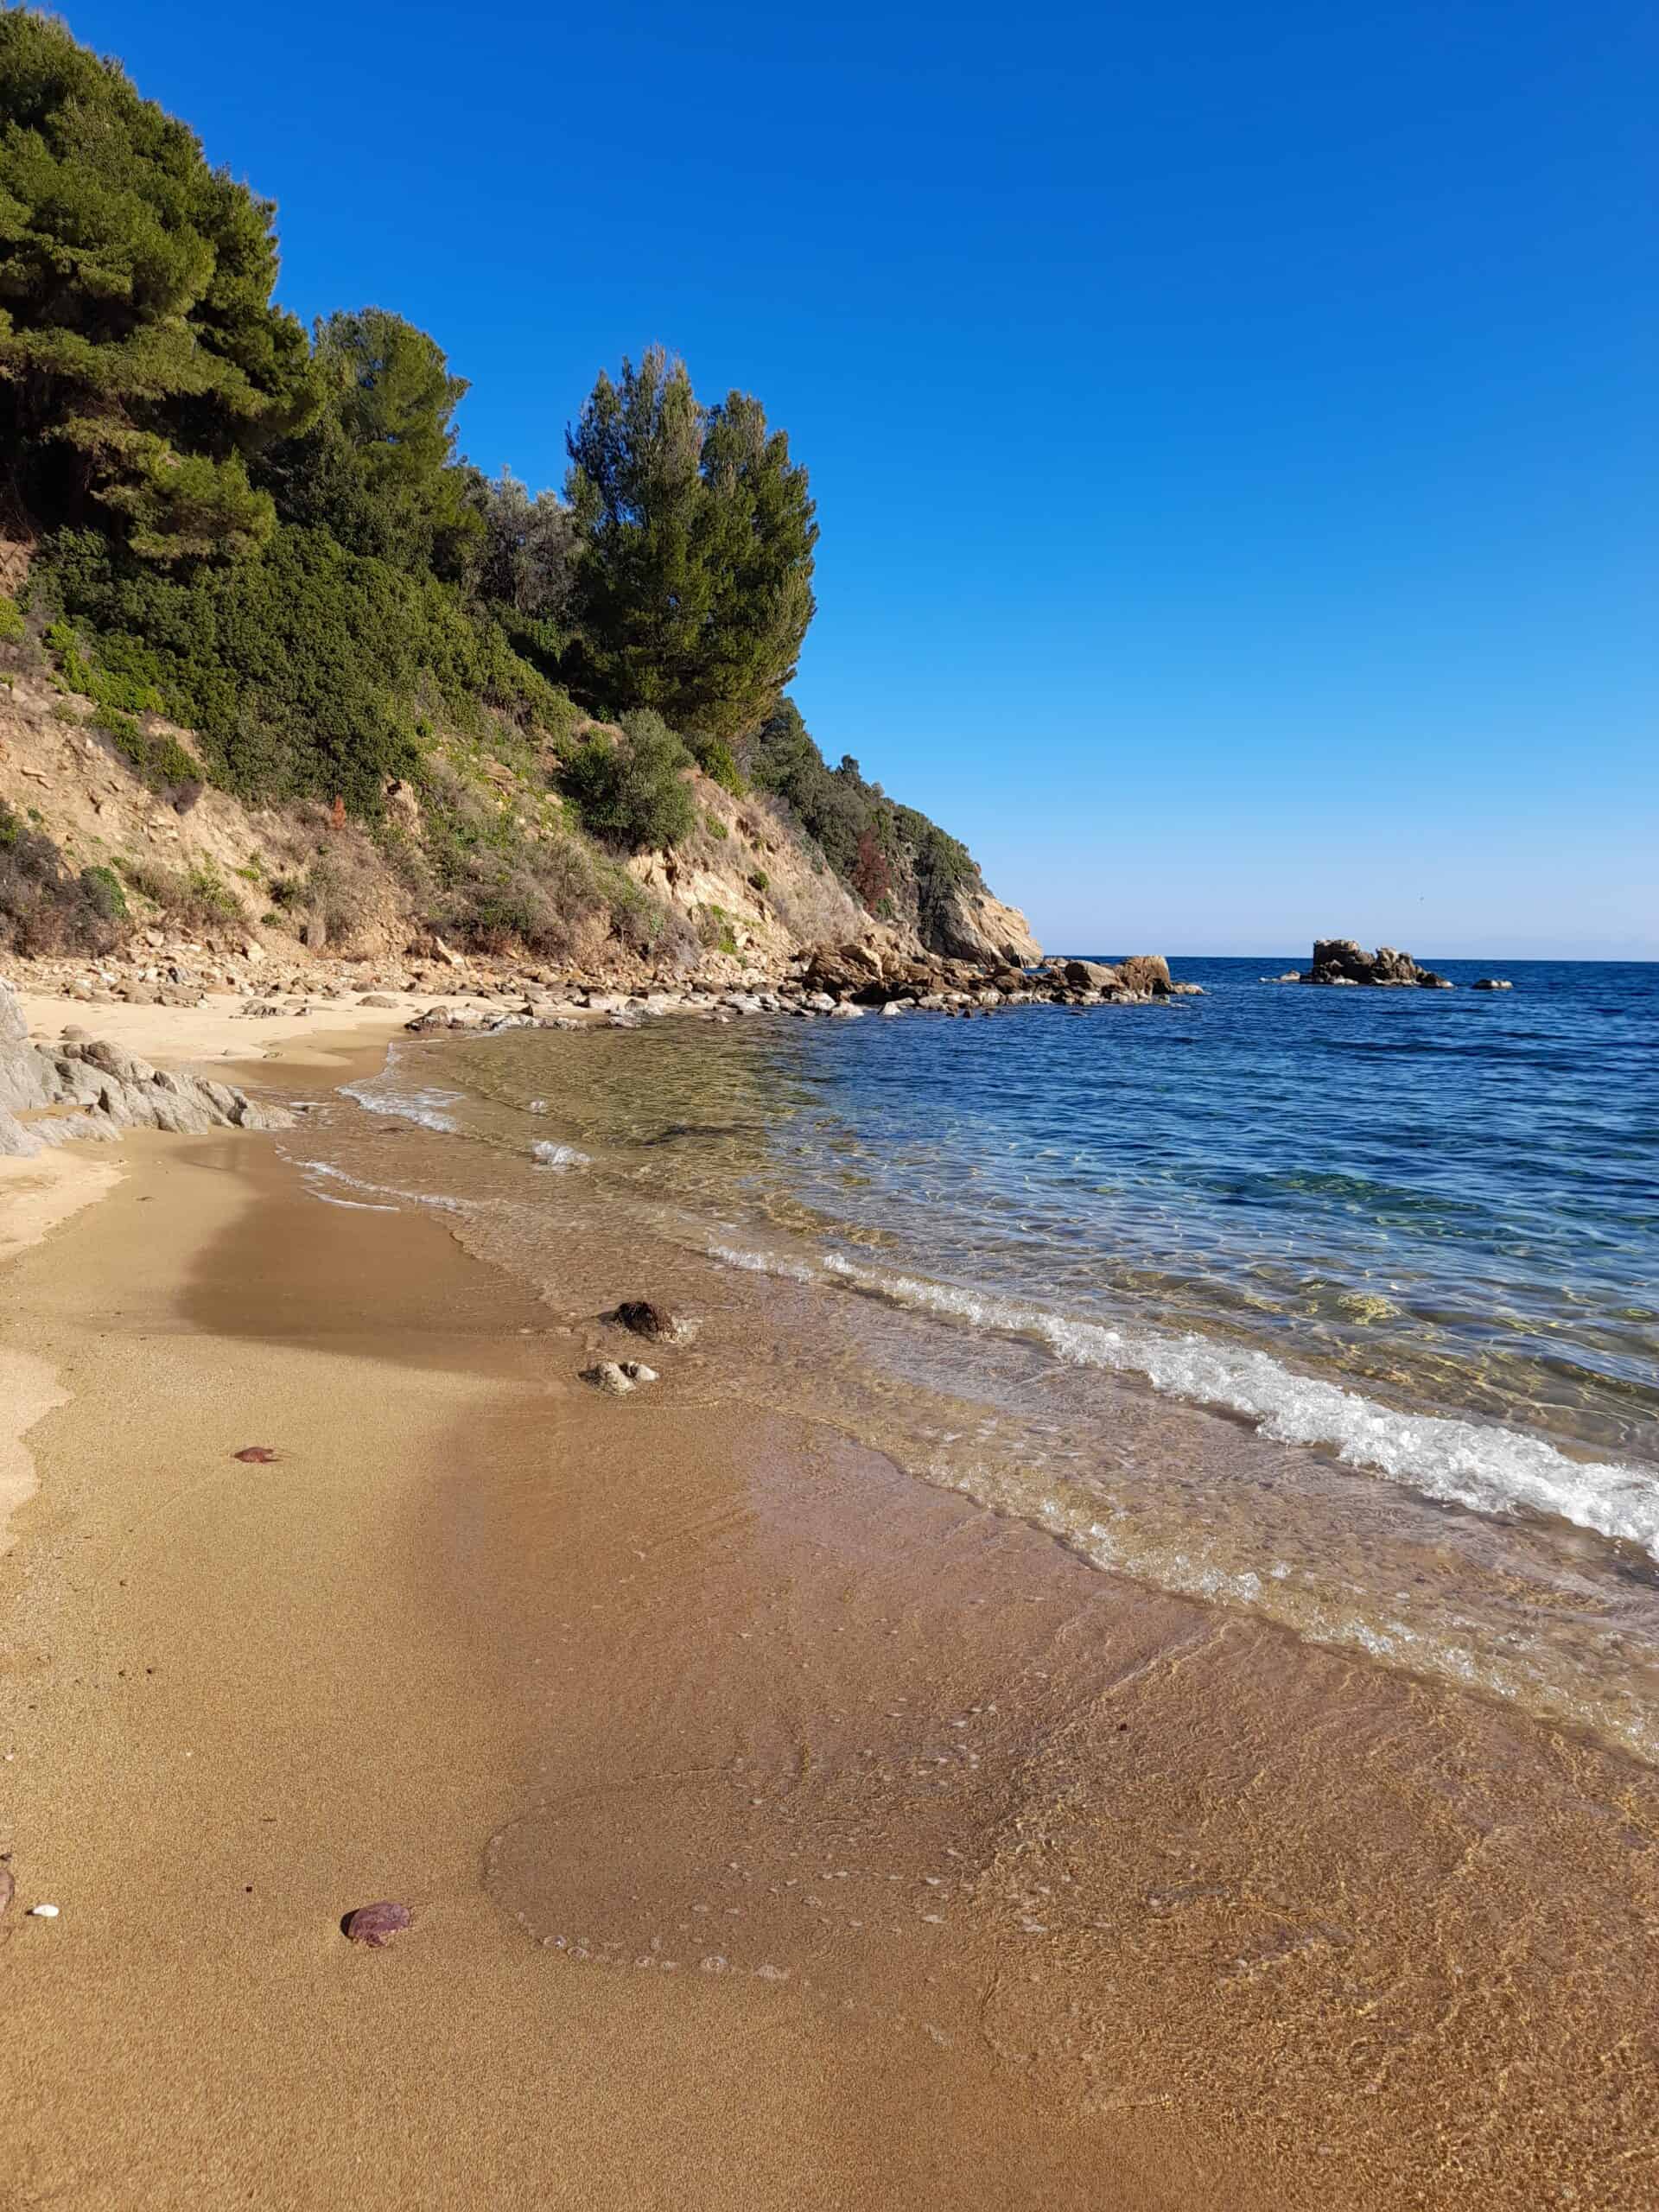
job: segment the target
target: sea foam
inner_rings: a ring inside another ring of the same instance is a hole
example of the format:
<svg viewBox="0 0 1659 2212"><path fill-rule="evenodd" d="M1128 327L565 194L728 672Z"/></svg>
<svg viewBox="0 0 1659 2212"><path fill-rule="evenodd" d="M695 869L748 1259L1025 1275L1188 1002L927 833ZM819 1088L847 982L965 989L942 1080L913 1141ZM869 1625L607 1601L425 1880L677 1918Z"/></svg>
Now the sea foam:
<svg viewBox="0 0 1659 2212"><path fill-rule="evenodd" d="M589 1156L571 1145L550 1141L537 1141L531 1147L532 1155L542 1166L558 1170L567 1170L589 1164Z"/></svg>
<svg viewBox="0 0 1659 2212"><path fill-rule="evenodd" d="M1500 1427L1449 1416L1409 1414L1287 1368L1266 1353L1189 1334L1179 1338L1068 1318L1027 1302L865 1267L833 1254L813 1264L717 1244L712 1255L731 1264L805 1281L832 1281L974 1327L1036 1338L1065 1364L1141 1376L1168 1396L1243 1417L1275 1441L1333 1451L1343 1462L1438 1500L1497 1516L1521 1509L1558 1517L1609 1539L1636 1543L1659 1562L1659 1478L1630 1465L1576 1460L1544 1440Z"/></svg>

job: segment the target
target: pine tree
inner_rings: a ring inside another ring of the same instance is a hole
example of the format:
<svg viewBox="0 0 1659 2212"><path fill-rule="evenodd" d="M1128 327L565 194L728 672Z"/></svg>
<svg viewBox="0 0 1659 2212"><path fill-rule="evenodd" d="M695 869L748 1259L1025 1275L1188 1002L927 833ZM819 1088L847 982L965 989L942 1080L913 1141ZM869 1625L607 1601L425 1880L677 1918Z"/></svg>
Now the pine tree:
<svg viewBox="0 0 1659 2212"><path fill-rule="evenodd" d="M162 563L247 551L270 536L272 502L248 482L245 460L270 439L300 425L316 404L304 332L270 300L278 266L270 205L208 164L195 134L137 94L120 67L79 48L60 25L24 10L0 13L0 453L16 493L36 520L78 521L101 508L136 551Z"/></svg>
<svg viewBox="0 0 1659 2212"><path fill-rule="evenodd" d="M769 430L760 403L737 392L714 410L698 405L683 364L652 347L637 367L625 359L620 385L602 372L567 442L571 465L566 489L578 537L574 600L580 638L566 667L572 680L595 704L654 707L690 734L734 738L755 728L792 674L814 607L810 582L817 531L804 468L790 462L786 436Z"/></svg>

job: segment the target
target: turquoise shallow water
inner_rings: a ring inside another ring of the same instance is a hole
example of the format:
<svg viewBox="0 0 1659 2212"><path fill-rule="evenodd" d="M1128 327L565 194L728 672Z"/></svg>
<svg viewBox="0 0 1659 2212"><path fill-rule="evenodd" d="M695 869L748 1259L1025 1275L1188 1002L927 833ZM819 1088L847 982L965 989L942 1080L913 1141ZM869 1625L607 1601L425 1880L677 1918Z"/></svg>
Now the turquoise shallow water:
<svg viewBox="0 0 1659 2212"><path fill-rule="evenodd" d="M1264 1612L1311 1636L1518 1697L1659 1757L1659 978L1655 968L1503 963L1512 992L1472 992L1477 967L1438 962L1463 988L1448 992L1319 990L1266 982L1290 962L1178 961L1205 995L1147 1007L1024 1008L988 1020L661 1021L635 1033L536 1033L408 1046L356 1102L397 1115L401 1139L351 1108L315 1134L317 1154L365 1184L359 1202L438 1197L466 1216L474 1241L557 1292L562 1249L632 1223L673 1287L673 1251L715 1263L741 1325L727 1343L766 1349L743 1388L832 1412L918 1473L1041 1522L1099 1564Z"/></svg>

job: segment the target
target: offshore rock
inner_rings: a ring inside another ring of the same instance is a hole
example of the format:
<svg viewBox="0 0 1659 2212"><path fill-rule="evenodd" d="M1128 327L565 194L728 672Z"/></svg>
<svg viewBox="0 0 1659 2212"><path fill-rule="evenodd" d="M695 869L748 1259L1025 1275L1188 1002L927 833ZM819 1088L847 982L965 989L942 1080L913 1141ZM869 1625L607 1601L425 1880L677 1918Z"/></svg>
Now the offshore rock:
<svg viewBox="0 0 1659 2212"><path fill-rule="evenodd" d="M1452 988L1446 980L1431 969L1420 966L1409 955L1385 945L1368 954L1353 939L1316 940L1311 969L1302 980L1318 984L1347 983L1399 988Z"/></svg>
<svg viewBox="0 0 1659 2212"><path fill-rule="evenodd" d="M1128 957L1119 964L1117 974L1123 988L1143 996L1164 997L1170 995L1172 985L1167 963L1162 956L1139 955Z"/></svg>
<svg viewBox="0 0 1659 2212"><path fill-rule="evenodd" d="M1062 972L1066 982L1077 988L1099 991L1117 989L1122 981L1120 970L1111 966L1083 959L1071 959L1064 963Z"/></svg>

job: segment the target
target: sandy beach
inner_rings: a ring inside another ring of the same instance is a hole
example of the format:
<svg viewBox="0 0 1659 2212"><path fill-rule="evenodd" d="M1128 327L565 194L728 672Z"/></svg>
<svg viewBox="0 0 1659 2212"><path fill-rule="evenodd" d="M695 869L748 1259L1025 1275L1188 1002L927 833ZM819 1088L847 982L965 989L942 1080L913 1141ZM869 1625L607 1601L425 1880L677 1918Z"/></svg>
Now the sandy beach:
<svg viewBox="0 0 1659 2212"><path fill-rule="evenodd" d="M1096 1572L1029 1527L928 1487L828 1426L677 1393L608 1402L576 1379L611 1338L591 1303L562 1311L459 1247L436 1217L319 1205L265 1135L151 1136L7 1166L0 1195L10 1547L0 1559L4 1857L18 1893L0 1929L11 2085L0 2120L3 2204L1125 2207L1646 2206L1656 2187L1651 1994L1659 1792L1645 1768L1510 1713ZM296 1027L270 1062L241 1022L130 1008L129 1048L302 1095L377 1065L398 1013ZM415 1924L384 1953L346 1942L341 1916L383 1897L408 1904ZM619 1248L612 1295L651 1294ZM700 1352L721 1357L722 1316L711 1292Z"/></svg>

